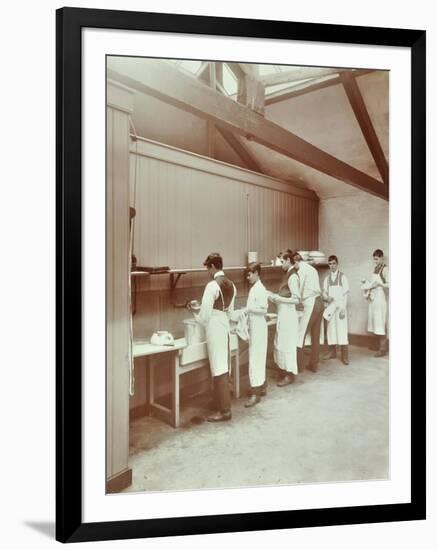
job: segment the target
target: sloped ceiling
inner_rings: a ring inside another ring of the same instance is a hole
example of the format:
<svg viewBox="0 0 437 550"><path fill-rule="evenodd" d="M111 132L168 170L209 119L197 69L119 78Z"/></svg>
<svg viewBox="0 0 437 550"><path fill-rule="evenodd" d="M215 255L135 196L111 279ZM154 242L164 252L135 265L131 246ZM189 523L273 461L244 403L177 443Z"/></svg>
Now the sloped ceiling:
<svg viewBox="0 0 437 550"><path fill-rule="evenodd" d="M265 109L265 117L321 149L376 179L382 180L342 85L337 84L269 105ZM206 120L160 101L142 93L136 92L133 119L139 135L201 154L206 155L208 150ZM241 141L265 174L306 187L316 192L321 199L325 198L354 195L358 192L356 188L252 141L239 136ZM375 71L355 78L386 158L389 150L389 120L388 115L389 73L385 71ZM214 157L219 160L244 167L244 162L216 130Z"/></svg>
<svg viewBox="0 0 437 550"><path fill-rule="evenodd" d="M335 85L268 106L265 114L267 118L291 131L314 145L379 180L381 177L342 86ZM267 174L285 180L296 180L305 186L315 191L320 198L326 198L356 194L358 190L353 187L251 141L244 140L246 146L257 160ZM388 72L378 71L357 78L358 84L379 140L388 159Z"/></svg>

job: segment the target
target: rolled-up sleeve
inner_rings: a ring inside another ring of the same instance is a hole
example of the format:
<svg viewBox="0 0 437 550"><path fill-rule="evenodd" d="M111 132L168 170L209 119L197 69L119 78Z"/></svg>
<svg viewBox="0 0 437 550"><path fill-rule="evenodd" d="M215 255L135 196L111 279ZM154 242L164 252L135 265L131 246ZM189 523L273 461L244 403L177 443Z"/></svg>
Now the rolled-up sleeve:
<svg viewBox="0 0 437 550"><path fill-rule="evenodd" d="M211 282L205 288L202 298L201 307L199 313L195 317L198 322L205 326L207 325L211 317L213 309L214 302L216 299L218 294L217 285Z"/></svg>

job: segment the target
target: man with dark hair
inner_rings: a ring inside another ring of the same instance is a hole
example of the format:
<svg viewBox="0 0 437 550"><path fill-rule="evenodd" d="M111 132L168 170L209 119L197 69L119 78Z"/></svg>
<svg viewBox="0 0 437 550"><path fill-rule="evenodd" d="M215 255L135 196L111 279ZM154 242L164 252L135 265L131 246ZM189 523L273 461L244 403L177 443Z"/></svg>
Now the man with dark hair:
<svg viewBox="0 0 437 550"><path fill-rule="evenodd" d="M274 346L274 359L282 374L282 379L276 384L280 387L286 386L294 382L294 377L298 372L296 356L296 348L298 332L298 324L296 310L296 304L300 303L299 283L298 276L293 267L292 253L285 251L283 255L282 269L284 274L277 294L270 293L268 299L272 302L277 305L277 318L275 339Z"/></svg>
<svg viewBox="0 0 437 550"><path fill-rule="evenodd" d="M245 403L245 407L248 408L253 406L260 402L261 398L266 392L265 388L266 384L266 363L268 339L268 329L265 317L268 309L268 294L261 280L261 264L252 261L246 268L246 278L251 286L248 296L245 311L247 315L249 331L249 377L251 394L249 400Z"/></svg>
<svg viewBox="0 0 437 550"><path fill-rule="evenodd" d="M306 368L314 373L318 370L320 347L320 335L321 325L324 308L322 299L318 272L314 267L303 261L299 253L293 254L294 267L298 274L301 299L303 306L303 313L299 323L299 327L297 355L299 370L304 370L304 349L306 335L310 333L311 339L311 357L310 362Z"/></svg>
<svg viewBox="0 0 437 550"><path fill-rule="evenodd" d="M348 348L348 322L346 309L349 290L349 285L346 277L338 268L338 257L332 254L328 259L328 263L330 272L324 280L323 287L323 298L328 305L324 312L324 316L327 321L327 330L328 352L324 359L336 358L336 345L340 346L341 352L341 359L344 365L349 365Z"/></svg>
<svg viewBox="0 0 437 550"><path fill-rule="evenodd" d="M213 422L228 421L232 418L229 383L230 350L229 339L230 335L229 314L233 312L236 293L235 285L225 275L223 271L223 259L219 253L210 253L205 260L204 264L212 280L206 285L203 295L199 313L194 317L205 326L210 367L213 380L215 402L218 412L208 417L208 421Z"/></svg>
<svg viewBox="0 0 437 550"><path fill-rule="evenodd" d="M384 261L384 254L381 249L377 249L373 252L374 270L371 276L367 279L363 279L361 287L364 292L365 298L369 301L368 318L368 331L374 333L379 338L379 349L375 356L380 357L385 356L387 352L387 332L386 328L387 320L387 298L386 293L389 288L389 274L388 267Z"/></svg>

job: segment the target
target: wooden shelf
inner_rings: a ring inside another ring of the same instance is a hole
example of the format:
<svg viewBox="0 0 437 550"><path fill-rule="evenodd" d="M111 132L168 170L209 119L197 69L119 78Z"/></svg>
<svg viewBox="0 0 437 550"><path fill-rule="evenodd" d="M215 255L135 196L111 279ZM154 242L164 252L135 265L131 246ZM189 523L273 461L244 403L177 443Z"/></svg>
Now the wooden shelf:
<svg viewBox="0 0 437 550"><path fill-rule="evenodd" d="M174 268L166 271L156 272L157 273L139 270L133 271L131 273L131 277L139 277L159 275L170 275L170 286L171 290L175 289L181 276L186 274L207 272L206 267L200 267L198 268ZM235 271L244 271L247 266L229 266L224 268L224 272ZM262 270L281 270L281 265L261 264ZM318 269L325 269L329 267L327 263L322 264L309 264Z"/></svg>
<svg viewBox="0 0 437 550"><path fill-rule="evenodd" d="M149 276L150 274L150 272L144 271L131 271L131 277L145 276Z"/></svg>

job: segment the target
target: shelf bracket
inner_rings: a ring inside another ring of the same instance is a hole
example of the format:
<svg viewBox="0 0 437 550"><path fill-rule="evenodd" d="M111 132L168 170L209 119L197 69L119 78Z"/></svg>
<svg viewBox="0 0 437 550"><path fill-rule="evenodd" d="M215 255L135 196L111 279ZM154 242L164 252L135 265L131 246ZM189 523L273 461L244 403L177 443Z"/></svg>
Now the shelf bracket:
<svg viewBox="0 0 437 550"><path fill-rule="evenodd" d="M175 289L179 280L181 276L185 274L186 273L181 273L173 274L175 273L170 273L170 287L173 291ZM175 276L176 274L176 278Z"/></svg>

